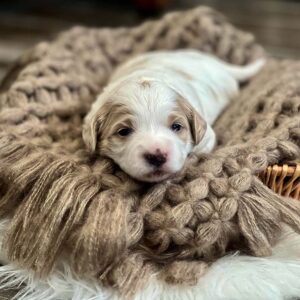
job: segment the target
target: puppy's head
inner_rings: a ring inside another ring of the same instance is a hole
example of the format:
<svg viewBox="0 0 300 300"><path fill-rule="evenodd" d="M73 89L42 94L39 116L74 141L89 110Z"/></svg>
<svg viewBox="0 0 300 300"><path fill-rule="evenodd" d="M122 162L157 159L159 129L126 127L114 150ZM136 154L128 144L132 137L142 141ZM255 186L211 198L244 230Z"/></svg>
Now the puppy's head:
<svg viewBox="0 0 300 300"><path fill-rule="evenodd" d="M111 158L127 173L137 179L143 181L156 182L169 178L181 170L188 155L191 151L201 140L206 130L206 123L198 113L191 106L188 101L178 94L174 90L159 82L144 80L136 82L128 82L114 89L113 93L105 93L100 96L100 105L96 103L86 118L83 133L84 141L90 150Z"/></svg>

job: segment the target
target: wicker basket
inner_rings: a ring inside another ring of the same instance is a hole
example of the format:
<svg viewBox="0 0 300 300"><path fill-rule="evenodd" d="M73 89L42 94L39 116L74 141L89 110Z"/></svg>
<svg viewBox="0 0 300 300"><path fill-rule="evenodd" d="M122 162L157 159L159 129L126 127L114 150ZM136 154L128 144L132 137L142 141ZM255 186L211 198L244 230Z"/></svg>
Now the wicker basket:
<svg viewBox="0 0 300 300"><path fill-rule="evenodd" d="M276 165L270 166L263 172L260 175L261 180L270 188L275 192L279 194L284 196L289 197L300 200L300 162L299 164L291 165L283 164L285 165Z"/></svg>

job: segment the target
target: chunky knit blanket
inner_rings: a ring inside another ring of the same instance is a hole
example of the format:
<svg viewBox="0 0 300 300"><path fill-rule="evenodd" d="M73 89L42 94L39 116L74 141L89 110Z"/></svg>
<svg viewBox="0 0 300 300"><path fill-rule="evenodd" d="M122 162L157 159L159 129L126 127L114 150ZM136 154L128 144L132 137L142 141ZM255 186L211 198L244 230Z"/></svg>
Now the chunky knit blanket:
<svg viewBox="0 0 300 300"><path fill-rule="evenodd" d="M300 138L299 117L300 63L270 61L260 75L244 88L241 94L224 113L214 126L218 137L218 147L213 153L193 158L184 171L174 180L152 185L137 183L121 171L107 158L91 156L85 149L81 135L83 117L107 81L115 66L135 54L157 49L193 48L212 53L227 61L238 64L244 64L262 55L264 51L255 42L253 36L235 29L219 14L208 8L202 7L190 11L169 14L160 20L146 23L134 28L100 29L75 28L62 34L53 43L42 43L21 57L1 85L0 122L0 217L9 218L10 223L4 244L9 259L21 268L31 269L39 276L47 276L62 259L80 276L113 287L128 297L141 288L151 275L156 274L162 280L172 284L195 284L214 261L227 253L237 250L248 255L263 256L269 255L284 222L300 232L300 211L298 202L276 195L262 184L256 175L270 164L293 160L299 155Z"/></svg>

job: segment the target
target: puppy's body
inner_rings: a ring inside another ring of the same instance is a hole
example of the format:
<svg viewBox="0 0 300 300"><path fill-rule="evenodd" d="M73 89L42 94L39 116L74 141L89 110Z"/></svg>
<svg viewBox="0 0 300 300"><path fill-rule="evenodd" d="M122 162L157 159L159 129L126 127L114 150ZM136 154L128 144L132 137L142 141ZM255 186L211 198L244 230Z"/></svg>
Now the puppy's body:
<svg viewBox="0 0 300 300"><path fill-rule="evenodd" d="M263 59L259 60L252 64L245 67L236 66L228 64L216 58L198 51L188 50L181 50L172 52L164 51L147 53L130 60L117 69L111 78L111 82L116 82L117 85L127 81L135 81L153 82L157 81L169 87L176 93L186 99L189 103L207 123L207 130L201 142L193 148L193 152L198 153L211 151L215 144L215 135L211 126L232 98L238 94L240 82L250 79L260 70L264 63Z"/></svg>
<svg viewBox="0 0 300 300"><path fill-rule="evenodd" d="M254 63L244 67L229 65L207 54L190 50L168 52L152 52L137 57L120 66L113 75L108 85L93 105L91 110L86 119L86 124L83 136L90 149L99 151L115 160L125 172L136 178L146 181L159 181L167 178L180 170L190 152L200 153L211 151L215 144L215 135L211 126L220 113L233 97L237 95L239 88L239 82L250 78L257 73L264 64L264 60L259 60ZM122 128L130 129L130 134L126 138L117 133L127 133ZM116 110L123 110L123 114L112 116ZM104 128L110 118L110 130Z"/></svg>
<svg viewBox="0 0 300 300"><path fill-rule="evenodd" d="M210 125L214 122L222 110L228 103L231 98L237 95L239 89L238 82L247 80L257 73L264 64L264 60L259 60L245 67L236 66L228 64L212 56L198 51L188 50L170 52L151 52L137 57L120 66L115 72L111 78L111 82L132 81L158 81L169 87L189 101L191 105L195 108Z"/></svg>

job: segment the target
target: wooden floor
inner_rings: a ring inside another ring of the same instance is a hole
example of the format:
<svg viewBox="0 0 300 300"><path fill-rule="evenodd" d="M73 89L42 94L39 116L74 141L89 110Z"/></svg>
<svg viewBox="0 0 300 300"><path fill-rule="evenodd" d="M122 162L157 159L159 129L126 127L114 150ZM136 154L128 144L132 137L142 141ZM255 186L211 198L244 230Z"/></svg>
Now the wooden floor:
<svg viewBox="0 0 300 300"><path fill-rule="evenodd" d="M29 48L39 41L51 38L56 35L59 31L69 28L77 24L92 26L112 26L133 25L140 22L144 19L134 10L125 6L120 7L116 6L113 7L92 2L87 5L84 1L79 1L77 5L72 5L56 6L58 5L43 7L43 0L29 11L17 9L15 10L2 8L3 3L7 1L1 0L0 5L0 79L8 67L25 49ZM183 9L194 7L198 5L208 5L217 9L226 15L231 22L241 28L254 33L257 37L259 42L273 55L277 57L290 58L300 58L300 1L273 0L174 0L168 10Z"/></svg>

